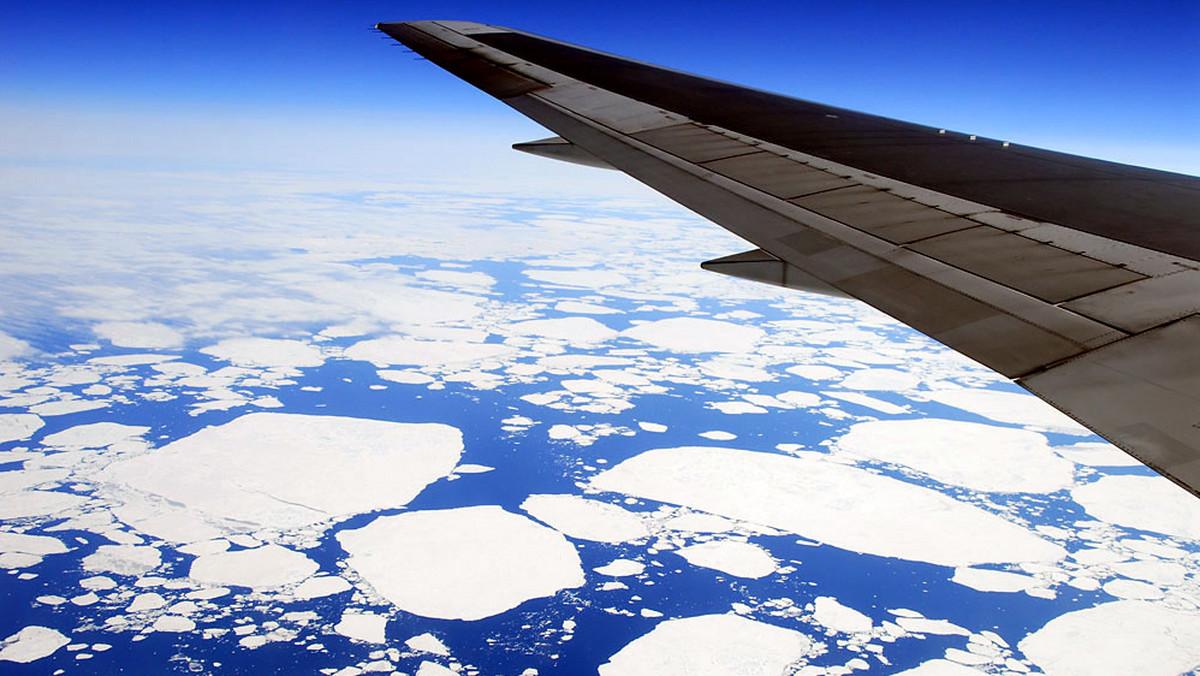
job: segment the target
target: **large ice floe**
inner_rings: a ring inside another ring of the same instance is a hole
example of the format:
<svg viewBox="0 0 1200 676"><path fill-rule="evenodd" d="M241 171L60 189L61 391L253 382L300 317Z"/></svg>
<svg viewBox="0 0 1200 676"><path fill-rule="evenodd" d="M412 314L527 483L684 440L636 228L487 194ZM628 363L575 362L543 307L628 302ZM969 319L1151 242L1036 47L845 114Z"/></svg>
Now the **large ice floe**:
<svg viewBox="0 0 1200 676"><path fill-rule="evenodd" d="M501 613L532 599L554 595L561 590L581 586L585 579L576 549L560 533L496 506L488 505L441 510L417 511L378 518L363 528L338 532L337 539L349 556L347 563L381 595L399 608L421 616L444 619L475 620Z"/></svg>
<svg viewBox="0 0 1200 676"><path fill-rule="evenodd" d="M816 456L794 457L745 450L709 447L683 447L650 450L623 462L591 480L595 488L679 505L787 531L847 550L951 566L990 563L1057 560L1066 555L1064 549L996 515L922 487L822 459Z"/></svg>
<svg viewBox="0 0 1200 676"><path fill-rule="evenodd" d="M1074 464L1054 453L1043 435L1029 431L968 422L936 419L873 421L857 423L835 443L838 450L856 457L874 459L909 467L944 483L987 492L1016 492L1047 493L1069 487L1073 480Z"/></svg>
<svg viewBox="0 0 1200 676"><path fill-rule="evenodd" d="M574 495L564 494L530 495L522 504L521 508L538 520L573 538L612 543L626 542L640 539L649 535L649 531L640 517L618 506Z"/></svg>
<svg viewBox="0 0 1200 676"><path fill-rule="evenodd" d="M1139 676L1174 676L1200 667L1200 613L1182 611L1143 601L1117 601L1061 615L1021 641L1018 647L1049 676L1093 676L1097 674L1135 674Z"/></svg>
<svg viewBox="0 0 1200 676"><path fill-rule="evenodd" d="M677 550L678 554L693 565L717 570L738 577L755 579L764 577L776 571L776 562L763 548L750 543L733 540L718 540L691 545Z"/></svg>
<svg viewBox="0 0 1200 676"><path fill-rule="evenodd" d="M35 625L26 627L0 643L0 661L8 661L22 663L29 663L50 655L70 642L68 638L55 629Z"/></svg>
<svg viewBox="0 0 1200 676"><path fill-rule="evenodd" d="M658 348L679 352L741 352L749 349L766 335L761 329L717 320L681 317L648 322L623 331L624 336L650 344Z"/></svg>
<svg viewBox="0 0 1200 676"><path fill-rule="evenodd" d="M648 633L629 643L598 668L601 676L726 676L732 674L743 676L776 676L787 673L790 666L803 663L812 646L811 640L800 632L733 615L704 615L693 617L667 620L658 624Z"/></svg>
<svg viewBox="0 0 1200 676"><path fill-rule="evenodd" d="M1099 480L1076 487L1071 493L1074 500L1083 506L1088 513L1096 518L1123 526L1148 530L1200 541L1200 501L1161 477L1123 476L1104 476Z"/></svg>
<svg viewBox="0 0 1200 676"><path fill-rule="evenodd" d="M257 548L208 554L197 557L192 563L189 574L192 579L215 586L226 585L244 586L258 590L275 588L291 583L302 581L317 571L318 565L304 554L273 544L268 544Z"/></svg>
<svg viewBox="0 0 1200 676"><path fill-rule="evenodd" d="M268 527L286 529L325 521L336 517L405 505L428 484L451 473L462 452L462 434L455 428L439 424L410 424L342 417L271 413L255 413L200 431L153 452L115 462L99 473L97 478L112 485L118 498L128 504L116 511L141 530L173 541L188 541L226 532Z"/></svg>

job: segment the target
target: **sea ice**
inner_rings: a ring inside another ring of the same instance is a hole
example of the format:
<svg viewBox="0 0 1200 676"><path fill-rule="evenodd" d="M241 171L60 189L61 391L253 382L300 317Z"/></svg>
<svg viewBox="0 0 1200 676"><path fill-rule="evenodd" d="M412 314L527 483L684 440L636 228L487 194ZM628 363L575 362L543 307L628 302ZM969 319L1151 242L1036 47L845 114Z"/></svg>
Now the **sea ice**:
<svg viewBox="0 0 1200 676"><path fill-rule="evenodd" d="M26 439L39 429L44 426L44 421L37 415L21 413L22 414L0 414L0 443Z"/></svg>
<svg viewBox="0 0 1200 676"><path fill-rule="evenodd" d="M752 348L766 334L760 329L722 321L685 317L679 317L648 322L623 331L621 335L647 343L661 349L689 353L712 352L743 352Z"/></svg>
<svg viewBox="0 0 1200 676"><path fill-rule="evenodd" d="M834 380L844 377L844 372L834 367L822 365L798 365L787 368L786 371L791 374L811 380Z"/></svg>
<svg viewBox="0 0 1200 676"><path fill-rule="evenodd" d="M645 537L650 533L639 516L618 506L580 496L567 494L555 495L530 495L522 504L521 508L535 518L570 537L594 541L614 543L634 541Z"/></svg>
<svg viewBox="0 0 1200 676"><path fill-rule="evenodd" d="M177 331L160 323L152 322L105 322L94 326L93 330L99 338L108 340L113 346L132 348L155 349L163 349L181 346L183 342L183 336Z"/></svg>
<svg viewBox="0 0 1200 676"><path fill-rule="evenodd" d="M1066 551L1027 530L979 508L922 487L815 457L799 458L770 453L711 447L685 447L650 450L623 462L592 479L592 487L679 505L784 530L847 550L951 566L977 563L1058 560Z"/></svg>
<svg viewBox="0 0 1200 676"><path fill-rule="evenodd" d="M604 306L592 303L573 301L561 301L556 304L554 309L559 312L571 314L589 314L594 315L617 314L622 311Z"/></svg>
<svg viewBox="0 0 1200 676"><path fill-rule="evenodd" d="M814 618L816 622L836 632L852 634L870 632L872 627L872 620L866 615L842 604L832 597L823 596L815 598L814 605Z"/></svg>
<svg viewBox="0 0 1200 676"><path fill-rule="evenodd" d="M22 663L28 663L47 657L69 643L69 639L55 629L35 625L25 627L0 643L0 661L8 661Z"/></svg>
<svg viewBox="0 0 1200 676"><path fill-rule="evenodd" d="M287 528L321 522L334 517L405 505L430 483L451 473L463 450L460 431L442 424L414 424L341 417L257 412L218 426L207 428L151 453L110 464L98 477L185 506L192 517L205 517L231 531L262 527ZM159 532L143 521L131 525L161 537L179 536L169 530Z"/></svg>
<svg viewBox="0 0 1200 676"><path fill-rule="evenodd" d="M565 341L574 345L585 345L603 342L616 336L617 332L596 320L586 317L570 317L563 318L532 320L516 323L507 327L507 332L513 335L522 336L526 335Z"/></svg>
<svg viewBox="0 0 1200 676"><path fill-rule="evenodd" d="M99 422L76 426L48 435L42 439L41 444L46 447L72 449L91 449L104 448L125 441L138 438L150 430L150 427L127 425L110 422Z"/></svg>
<svg viewBox="0 0 1200 676"><path fill-rule="evenodd" d="M162 632L177 633L183 633L190 632L196 628L196 623L189 618L178 615L162 615L155 620L152 625L153 630Z"/></svg>
<svg viewBox="0 0 1200 676"><path fill-rule="evenodd" d="M921 617L897 617L895 622L908 632L924 634L969 636L971 632L962 627L943 619L932 619Z"/></svg>
<svg viewBox="0 0 1200 676"><path fill-rule="evenodd" d="M41 556L68 552L67 547L57 538L46 536L39 536L6 532L0 532L0 552L7 553L12 552L30 554Z"/></svg>
<svg viewBox="0 0 1200 676"><path fill-rule="evenodd" d="M558 532L495 506L488 505L441 510L417 511L382 517L361 528L338 532L337 539L349 554L348 563L380 594L404 611L432 618L475 620L501 613L531 599L554 595L562 589L579 587L585 580L576 548Z"/></svg>
<svg viewBox="0 0 1200 676"><path fill-rule="evenodd" d="M823 391L823 395L890 415L897 415L908 411L907 407L896 405L886 401L857 392Z"/></svg>
<svg viewBox="0 0 1200 676"><path fill-rule="evenodd" d="M382 379L403 384L426 385L435 381L434 377L414 371L386 369L377 370L377 375Z"/></svg>
<svg viewBox="0 0 1200 676"><path fill-rule="evenodd" d="M1043 585L1036 577L1018 573L1002 571L961 567L955 570L952 581L956 583L979 591L990 592L1017 592Z"/></svg>
<svg viewBox="0 0 1200 676"><path fill-rule="evenodd" d="M233 585L247 587L257 590L272 589L291 583L300 582L318 571L319 565L303 554L274 544L269 544L257 548L216 553L197 557L192 563L188 577L200 582L213 585Z"/></svg>
<svg viewBox="0 0 1200 676"><path fill-rule="evenodd" d="M935 659L923 663L911 669L896 673L895 676L981 676L982 672L946 659Z"/></svg>
<svg viewBox="0 0 1200 676"><path fill-rule="evenodd" d="M346 349L344 353L347 358L370 362L378 366L404 365L415 366L439 366L458 365L510 356L516 353L516 349L504 344L437 340L423 340L398 336L388 336L359 342Z"/></svg>
<svg viewBox="0 0 1200 676"><path fill-rule="evenodd" d="M159 594L155 592L146 592L136 595L126 610L131 613L157 609L166 605L166 600Z"/></svg>
<svg viewBox="0 0 1200 676"><path fill-rule="evenodd" d="M616 559L608 564L595 568L594 571L602 575L614 577L622 577L638 575L644 571L645 567L643 563L627 559Z"/></svg>
<svg viewBox="0 0 1200 676"><path fill-rule="evenodd" d="M628 284L628 278L616 272L605 270L559 270L529 269L522 272L531 279L558 285L580 287L592 289L607 286L622 286Z"/></svg>
<svg viewBox="0 0 1200 676"><path fill-rule="evenodd" d="M1143 464L1135 458L1109 443L1084 442L1067 446L1054 447L1054 451L1060 455L1078 464L1097 467L1139 467Z"/></svg>
<svg viewBox="0 0 1200 676"><path fill-rule="evenodd" d="M341 619L333 628L336 632L349 638L371 643L381 644L386 642L385 632L387 623L387 617L378 614L348 610L342 614Z"/></svg>
<svg viewBox="0 0 1200 676"><path fill-rule="evenodd" d="M763 548L755 544L734 540L717 540L684 547L676 552L692 565L713 569L738 577L756 579L766 576L776 571L776 562Z"/></svg>
<svg viewBox="0 0 1200 676"><path fill-rule="evenodd" d="M62 492L30 490L5 494L0 501L0 520L21 518L57 514L79 506L88 501L86 497Z"/></svg>
<svg viewBox="0 0 1200 676"><path fill-rule="evenodd" d="M999 422L1020 425L1058 433L1089 436L1092 432L1043 401L1028 393L997 390L963 388L922 393L930 399Z"/></svg>
<svg viewBox="0 0 1200 676"><path fill-rule="evenodd" d="M156 548L150 546L134 545L101 545L94 552L83 559L82 565L85 570L99 572L109 572L129 576L141 575L159 566L161 562L161 552Z"/></svg>
<svg viewBox="0 0 1200 676"><path fill-rule="evenodd" d="M450 652L449 648L435 636L429 633L425 633L408 638L404 643L409 649L420 652L424 652L441 656L449 656Z"/></svg>
<svg viewBox="0 0 1200 676"><path fill-rule="evenodd" d="M342 577L334 576L318 576L307 579L294 588L291 595L295 598L304 600L324 597L343 592L352 588L351 584Z"/></svg>
<svg viewBox="0 0 1200 676"><path fill-rule="evenodd" d="M200 349L201 352L232 363L239 366L258 367L314 367L322 365L325 359L319 348L299 340L256 338L234 338L221 341L216 345Z"/></svg>
<svg viewBox="0 0 1200 676"><path fill-rule="evenodd" d="M854 425L835 444L838 450L858 457L876 459L913 468L941 482L987 492L1015 492L1048 493L1070 486L1073 480L1074 464L1052 453L1044 435L1029 431L961 421L934 419L863 421Z"/></svg>
<svg viewBox="0 0 1200 676"><path fill-rule="evenodd" d="M845 388L853 390L870 390L902 392L916 388L921 380L915 375L911 373L894 369L869 368L857 370L852 372L844 378L841 384Z"/></svg>
<svg viewBox="0 0 1200 676"><path fill-rule="evenodd" d="M601 676L726 676L733 674L740 676L778 676L807 655L811 647L811 640L799 632L733 615L704 615L660 622L649 632L623 647L598 669Z"/></svg>
<svg viewBox="0 0 1200 676"><path fill-rule="evenodd" d="M1067 613L1052 620L1040 629L1020 641L1020 650L1049 676L1093 676L1097 674L1137 674L1141 676L1172 676L1195 669L1200 663L1200 613L1182 611L1142 601L1118 601Z"/></svg>
<svg viewBox="0 0 1200 676"><path fill-rule="evenodd" d="M1076 487L1071 492L1072 498L1095 518L1122 526L1152 531L1200 541L1200 503L1195 497L1161 477L1118 475L1103 477L1096 481Z"/></svg>

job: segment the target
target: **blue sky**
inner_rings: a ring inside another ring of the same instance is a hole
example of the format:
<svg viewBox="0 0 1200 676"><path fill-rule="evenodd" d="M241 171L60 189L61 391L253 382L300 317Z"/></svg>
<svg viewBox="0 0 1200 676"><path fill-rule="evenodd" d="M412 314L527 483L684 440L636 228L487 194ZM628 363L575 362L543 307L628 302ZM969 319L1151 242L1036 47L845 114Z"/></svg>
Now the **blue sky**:
<svg viewBox="0 0 1200 676"><path fill-rule="evenodd" d="M453 17L506 25L656 63L849 108L1099 157L1200 173L1200 5L1194 1L1081 3L713 2L562 3L558 2L173 2L148 3L50 2L8 3L0 30L0 85L4 123L21 138L0 143L0 156L35 159L38 146L61 154L68 145L84 155L94 140L108 156L139 144L137 129L153 127L155 118L196 124L207 120L234 133L245 124L294 129L316 144L327 131L344 146L346 129L363 131L388 121L429 122L429 133L453 133L452 120L500 135L525 130L507 109L433 66L417 61L370 30L376 21ZM97 115L108 116L89 139L79 137L79 127ZM106 144L113 116L122 117L129 129ZM187 153L176 144L157 147L158 154ZM266 157L286 143L260 147Z"/></svg>

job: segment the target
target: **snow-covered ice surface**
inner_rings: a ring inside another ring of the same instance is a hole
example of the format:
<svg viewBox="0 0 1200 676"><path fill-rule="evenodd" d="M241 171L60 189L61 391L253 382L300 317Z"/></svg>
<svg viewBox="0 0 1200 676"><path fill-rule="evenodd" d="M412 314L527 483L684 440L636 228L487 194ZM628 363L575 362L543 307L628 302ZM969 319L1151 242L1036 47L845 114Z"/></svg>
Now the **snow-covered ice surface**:
<svg viewBox="0 0 1200 676"><path fill-rule="evenodd" d="M721 676L729 674L743 674L747 676L774 676L786 672L788 667L803 660L812 646L808 637L799 632L743 618L734 614L700 616L667 620L623 648L598 669L601 676Z"/></svg>
<svg viewBox="0 0 1200 676"><path fill-rule="evenodd" d="M983 562L1055 561L1066 554L1062 548L998 516L931 490L816 457L794 457L736 449L704 447L682 447L647 451L597 476L591 484L597 488L695 508L732 518L758 523L851 551L952 566Z"/></svg>
<svg viewBox="0 0 1200 676"><path fill-rule="evenodd" d="M583 572L573 547L561 534L495 506L476 506L448 510L416 511L378 519L361 529L341 531L337 538L349 555L348 564L378 592L401 610L431 618L475 620L502 613L531 599L547 596L584 584Z"/></svg>
<svg viewBox="0 0 1200 676"><path fill-rule="evenodd" d="M1195 670L1200 608L1200 514L1197 502L1009 383L859 305L707 274L695 265L745 244L625 184L623 200L545 197L546 180L525 191L441 191L402 183L304 175L123 172L61 176L49 167L0 169L6 250L0 299L0 631L4 674L109 673L133 664L155 673L503 675L741 673L778 675L1098 673L1096 663L1152 674ZM68 201L50 189L66 178L74 194ZM38 228L9 214L46 214Z"/></svg>

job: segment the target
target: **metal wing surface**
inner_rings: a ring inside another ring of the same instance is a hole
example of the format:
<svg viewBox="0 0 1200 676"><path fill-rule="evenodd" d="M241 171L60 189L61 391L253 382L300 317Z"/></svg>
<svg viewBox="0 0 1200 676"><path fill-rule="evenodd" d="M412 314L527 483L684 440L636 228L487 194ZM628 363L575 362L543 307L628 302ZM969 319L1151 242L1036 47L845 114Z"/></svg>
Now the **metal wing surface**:
<svg viewBox="0 0 1200 676"><path fill-rule="evenodd" d="M379 29L435 63L553 131L559 138L522 145L529 152L618 169L752 243L755 249L703 264L707 269L786 286L854 297L1007 376L1196 495L1200 491L1200 179L1002 142L808 102L666 69L514 30L469 22L424 21L380 24Z"/></svg>

